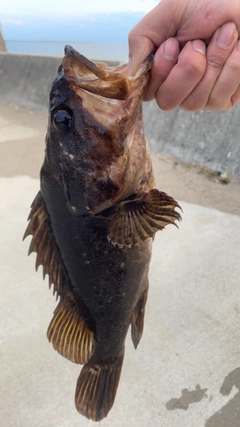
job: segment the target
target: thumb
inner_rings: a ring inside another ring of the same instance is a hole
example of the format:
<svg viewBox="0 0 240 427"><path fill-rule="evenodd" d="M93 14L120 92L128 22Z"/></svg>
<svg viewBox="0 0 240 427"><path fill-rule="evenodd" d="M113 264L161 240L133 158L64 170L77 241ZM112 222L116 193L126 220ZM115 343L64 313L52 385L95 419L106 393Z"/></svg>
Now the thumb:
<svg viewBox="0 0 240 427"><path fill-rule="evenodd" d="M152 40L147 37L143 35L139 35L137 31L136 35L133 28L129 35L129 60L128 65L125 73L129 76L134 76L138 70L140 66L149 55L149 54L154 53L156 49L155 45Z"/></svg>

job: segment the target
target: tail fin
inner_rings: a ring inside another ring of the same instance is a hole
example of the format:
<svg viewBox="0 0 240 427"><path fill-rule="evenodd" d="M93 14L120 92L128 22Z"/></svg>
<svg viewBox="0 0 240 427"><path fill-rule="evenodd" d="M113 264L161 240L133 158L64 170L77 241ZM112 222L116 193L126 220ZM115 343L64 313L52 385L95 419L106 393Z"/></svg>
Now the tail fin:
<svg viewBox="0 0 240 427"><path fill-rule="evenodd" d="M95 364L91 359L83 368L77 382L75 397L75 404L79 413L94 421L99 421L105 417L106 417L114 402L120 377L124 355Z"/></svg>

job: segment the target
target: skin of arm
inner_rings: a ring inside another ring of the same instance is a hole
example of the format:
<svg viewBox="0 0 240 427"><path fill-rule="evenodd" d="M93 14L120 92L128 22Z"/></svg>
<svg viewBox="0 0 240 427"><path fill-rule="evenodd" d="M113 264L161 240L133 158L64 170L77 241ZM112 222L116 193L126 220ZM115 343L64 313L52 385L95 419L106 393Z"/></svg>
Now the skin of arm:
<svg viewBox="0 0 240 427"><path fill-rule="evenodd" d="M162 0L157 6L144 17L131 31L129 35L129 62L127 74L134 75L140 64L151 52L155 52L150 83L147 91L144 100L149 101L155 98L160 108L164 110L171 110L180 106L188 111L207 110L226 110L235 106L240 100L240 44L239 40L240 28L240 0Z"/></svg>

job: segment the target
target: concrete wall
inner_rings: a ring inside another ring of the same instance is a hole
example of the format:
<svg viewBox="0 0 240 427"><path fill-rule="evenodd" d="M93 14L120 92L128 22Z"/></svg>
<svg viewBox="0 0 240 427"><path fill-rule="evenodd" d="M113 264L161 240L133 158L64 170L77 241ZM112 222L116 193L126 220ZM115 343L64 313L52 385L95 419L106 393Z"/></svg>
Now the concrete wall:
<svg viewBox="0 0 240 427"><path fill-rule="evenodd" d="M57 74L58 67L63 57L39 56L18 54L0 53L0 97L19 103L28 107L47 111L48 107L49 93L51 85ZM106 61L110 66L118 65L119 61Z"/></svg>
<svg viewBox="0 0 240 427"><path fill-rule="evenodd" d="M0 96L14 102L33 108L44 110L48 108L49 91L53 80L55 78L58 67L62 58L27 55L0 53Z"/></svg>
<svg viewBox="0 0 240 427"><path fill-rule="evenodd" d="M144 104L144 117L146 134L152 149L171 153L186 162L195 162L200 163L214 170L225 171L231 174L240 175L240 105L228 112L206 113L207 112L187 113L180 109L167 113L159 110L154 102ZM47 110L49 93L52 82L56 76L58 66L61 61L61 57L51 57L0 53L0 97L37 109ZM111 65L117 65L116 62L107 62Z"/></svg>
<svg viewBox="0 0 240 427"><path fill-rule="evenodd" d="M164 112L159 109L154 101L144 105L144 114L145 130L152 149L167 152L176 156L185 162L196 162L216 171L225 172L235 175L240 175L240 105L236 106L233 110L218 112L206 112L202 111L194 113L186 112L182 109L178 109L170 112Z"/></svg>

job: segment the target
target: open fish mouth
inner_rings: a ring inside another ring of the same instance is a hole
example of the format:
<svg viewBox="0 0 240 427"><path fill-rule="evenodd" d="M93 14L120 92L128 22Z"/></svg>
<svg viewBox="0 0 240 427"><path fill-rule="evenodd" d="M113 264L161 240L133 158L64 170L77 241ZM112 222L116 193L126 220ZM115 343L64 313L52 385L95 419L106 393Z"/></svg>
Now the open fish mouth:
<svg viewBox="0 0 240 427"><path fill-rule="evenodd" d="M63 59L61 67L61 75L73 84L94 94L113 99L120 100L126 100L134 94L137 90L139 99L143 94L148 82L152 64L152 57L147 58L145 62L140 67L137 73L134 77L128 77L126 74L127 63L114 68L113 67L109 67L104 63L97 63L93 62L75 50L72 46L66 45L65 48L65 56Z"/></svg>

